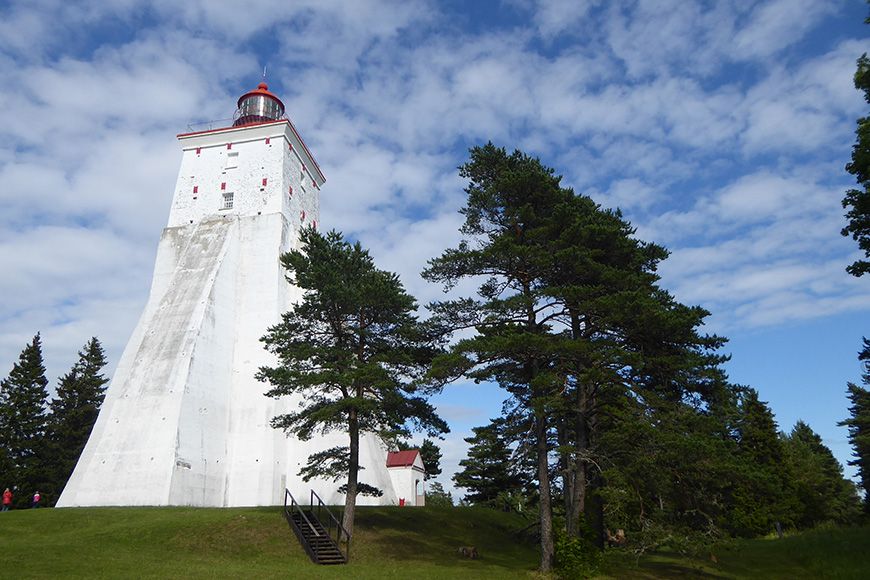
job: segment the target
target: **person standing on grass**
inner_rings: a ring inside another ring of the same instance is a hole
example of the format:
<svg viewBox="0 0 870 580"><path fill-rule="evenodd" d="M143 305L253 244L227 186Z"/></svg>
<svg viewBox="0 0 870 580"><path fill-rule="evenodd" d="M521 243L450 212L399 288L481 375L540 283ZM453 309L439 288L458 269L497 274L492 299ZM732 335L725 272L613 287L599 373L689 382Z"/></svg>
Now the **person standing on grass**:
<svg viewBox="0 0 870 580"><path fill-rule="evenodd" d="M10 489L6 488L3 494L2 507L2 512L9 511L12 503L13 495Z"/></svg>
<svg viewBox="0 0 870 580"><path fill-rule="evenodd" d="M36 491L32 499L32 509L34 509L39 508L40 504L39 504L41 497L39 491Z"/></svg>

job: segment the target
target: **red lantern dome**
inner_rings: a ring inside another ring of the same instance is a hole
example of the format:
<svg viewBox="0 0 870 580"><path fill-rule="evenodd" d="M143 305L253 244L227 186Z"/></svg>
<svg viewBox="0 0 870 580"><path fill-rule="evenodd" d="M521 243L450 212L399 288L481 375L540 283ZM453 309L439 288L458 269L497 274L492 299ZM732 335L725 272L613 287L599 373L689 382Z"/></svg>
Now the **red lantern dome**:
<svg viewBox="0 0 870 580"><path fill-rule="evenodd" d="M257 88L241 96L238 101L238 109L235 115L233 126L240 126L278 120L283 118L285 110L282 102L276 95L269 91L266 82L261 82Z"/></svg>

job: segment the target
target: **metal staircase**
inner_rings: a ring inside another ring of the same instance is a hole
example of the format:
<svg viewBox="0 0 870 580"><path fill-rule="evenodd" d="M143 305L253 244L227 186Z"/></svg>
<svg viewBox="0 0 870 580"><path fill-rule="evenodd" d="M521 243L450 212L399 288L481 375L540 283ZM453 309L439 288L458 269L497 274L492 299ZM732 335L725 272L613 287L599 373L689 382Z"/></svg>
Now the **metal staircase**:
<svg viewBox="0 0 870 580"><path fill-rule="evenodd" d="M314 563L325 565L346 564L349 556L350 537L338 520L315 492L311 490L310 504L306 509L299 505L288 489L285 489L284 512L285 518L305 550ZM345 550L340 549L342 541L345 545Z"/></svg>

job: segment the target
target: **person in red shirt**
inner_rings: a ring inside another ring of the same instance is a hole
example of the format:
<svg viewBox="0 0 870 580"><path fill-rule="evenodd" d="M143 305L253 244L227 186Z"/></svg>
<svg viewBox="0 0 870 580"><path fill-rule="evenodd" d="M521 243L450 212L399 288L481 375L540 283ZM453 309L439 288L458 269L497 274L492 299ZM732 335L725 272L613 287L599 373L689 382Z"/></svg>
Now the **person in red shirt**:
<svg viewBox="0 0 870 580"><path fill-rule="evenodd" d="M3 504L2 511L9 511L12 503L13 495L10 489L6 488L3 494L3 498L2 503Z"/></svg>
<svg viewBox="0 0 870 580"><path fill-rule="evenodd" d="M39 492L40 491L36 491L32 499L32 508L38 508L40 507L40 503L41 496Z"/></svg>

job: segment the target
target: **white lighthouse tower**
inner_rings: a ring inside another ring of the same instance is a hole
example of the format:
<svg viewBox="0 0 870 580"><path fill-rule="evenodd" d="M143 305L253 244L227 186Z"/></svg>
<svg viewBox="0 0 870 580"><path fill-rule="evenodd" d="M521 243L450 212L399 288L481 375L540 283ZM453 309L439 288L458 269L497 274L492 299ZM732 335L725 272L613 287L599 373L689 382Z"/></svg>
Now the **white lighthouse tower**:
<svg viewBox="0 0 870 580"><path fill-rule="evenodd" d="M266 386L253 378L259 367L276 362L258 341L302 293L287 282L278 256L298 246L299 229L319 220L319 191L326 178L293 125L285 116L283 102L263 83L240 98L233 126L177 135L184 151L168 221L160 239L150 295L144 311L122 355L91 436L57 506L144 505L246 506L280 504L287 486L296 498L306 498L311 487L328 503L343 503L337 482L319 480L303 483L297 474L311 452L347 444L347 435L337 434L307 442L296 441L270 426L270 420L297 403L264 397ZM386 451L375 437L361 440L361 462L366 482L385 490L381 499L359 498L361 503L398 504L386 466Z"/></svg>

